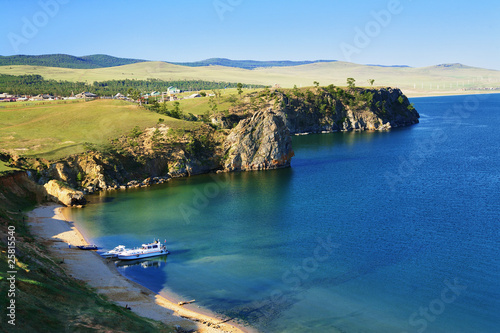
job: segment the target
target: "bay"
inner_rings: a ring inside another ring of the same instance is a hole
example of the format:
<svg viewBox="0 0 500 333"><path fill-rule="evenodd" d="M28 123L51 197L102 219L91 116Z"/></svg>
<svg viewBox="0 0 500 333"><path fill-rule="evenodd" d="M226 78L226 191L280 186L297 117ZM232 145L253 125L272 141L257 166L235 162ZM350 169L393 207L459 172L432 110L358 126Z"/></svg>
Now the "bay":
<svg viewBox="0 0 500 333"><path fill-rule="evenodd" d="M265 332L496 332L500 323L500 258L500 94L417 98L411 100L421 115L420 124L386 132L338 133L297 136L292 139L295 152L291 168L267 171L204 175L174 180L166 184L143 189L112 192L91 197L93 204L81 210L72 210L72 215L87 237L103 248L111 248L119 244L134 246L158 238L166 243L172 253L166 258L149 260L135 265L118 265L122 274L158 293L173 292L183 299L197 299L199 305L212 311L242 320Z"/></svg>

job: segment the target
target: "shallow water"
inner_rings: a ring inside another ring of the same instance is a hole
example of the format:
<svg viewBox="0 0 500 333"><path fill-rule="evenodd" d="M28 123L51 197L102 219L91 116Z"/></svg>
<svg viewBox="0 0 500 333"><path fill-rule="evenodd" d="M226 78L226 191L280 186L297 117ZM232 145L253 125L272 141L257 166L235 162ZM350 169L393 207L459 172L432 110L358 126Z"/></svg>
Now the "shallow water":
<svg viewBox="0 0 500 333"><path fill-rule="evenodd" d="M417 98L412 100L421 115L421 124L384 133L337 133L293 137L295 154L291 168L271 171L208 175L172 180L168 184L92 197L95 204L71 212L88 237L99 246L111 248L119 244L135 246L157 237L166 242L172 253L167 258L151 260L147 263L117 267L123 274L157 292L172 291L184 299L197 299L199 305L220 313L245 320L265 332L496 332L500 323L500 260L498 255L500 248L500 95Z"/></svg>

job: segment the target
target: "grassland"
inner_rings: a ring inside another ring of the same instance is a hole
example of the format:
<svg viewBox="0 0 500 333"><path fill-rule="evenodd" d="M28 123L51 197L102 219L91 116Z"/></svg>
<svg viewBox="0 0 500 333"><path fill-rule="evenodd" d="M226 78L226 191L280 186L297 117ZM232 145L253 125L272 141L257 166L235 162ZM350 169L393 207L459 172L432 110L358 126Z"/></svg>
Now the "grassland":
<svg viewBox="0 0 500 333"><path fill-rule="evenodd" d="M417 68L384 67L360 65L344 62L320 63L288 67L281 67L259 68L251 70L219 66L189 67L158 62L144 62L116 67L93 69L74 69L32 66L0 66L0 73L15 75L30 74L39 74L48 79L94 82L115 79L141 79L156 78L164 80L187 80L196 79L212 81L240 82L249 84L270 85L278 84L283 87L304 86L311 86L315 80L322 85L334 84L339 85L345 85L348 77L356 79L358 87L368 85L367 79L375 79L375 86L389 86L398 87L408 94L434 94L461 93L465 89L500 88L500 71L470 67L457 64L448 66L434 66Z"/></svg>
<svg viewBox="0 0 500 333"><path fill-rule="evenodd" d="M166 119L164 123L169 127L190 129L196 127L198 123L184 121L163 116L146 110L133 103L111 100L97 100L88 102L65 104L47 104L4 109L0 109L0 149L16 155L43 157L49 159L55 159L84 151L84 146L86 142L96 145L104 145L113 139L130 132L136 125L142 128L155 126L160 118Z"/></svg>
<svg viewBox="0 0 500 333"><path fill-rule="evenodd" d="M207 95L206 97L202 97L190 99L179 100L181 110L186 114L191 113L195 115L202 115L209 111L211 111L209 103L209 98ZM228 110L232 105L232 103L228 101L228 97L232 96L236 99L241 98L238 94L236 89L230 88L232 89L226 89L220 90L220 98L216 98L215 101L217 104L217 111L221 111ZM242 98L246 95L259 90L260 89L243 89ZM167 102L167 106L172 109L171 102ZM207 94L211 94L213 92L207 91ZM193 93L189 93L188 95Z"/></svg>

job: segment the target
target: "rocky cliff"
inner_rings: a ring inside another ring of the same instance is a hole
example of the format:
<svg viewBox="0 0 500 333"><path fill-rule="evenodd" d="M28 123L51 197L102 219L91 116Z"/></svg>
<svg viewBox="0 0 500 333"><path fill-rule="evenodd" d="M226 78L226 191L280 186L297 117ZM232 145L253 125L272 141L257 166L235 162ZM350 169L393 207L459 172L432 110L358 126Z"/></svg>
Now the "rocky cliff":
<svg viewBox="0 0 500 333"><path fill-rule="evenodd" d="M217 171L239 171L272 169L290 166L293 154L291 134L343 131L384 130L418 123L419 115L399 89L385 88L380 89L340 88L331 86L304 89L272 90L267 89L249 96L224 114L214 115L211 124L202 124L194 130L174 130L160 124L155 127L136 131L134 135L129 135L116 139L107 147L90 147L86 153L56 161L37 161L28 167L37 171L30 177L42 186L45 196L67 205L78 205L84 202L83 194L103 190L143 186L166 181L171 178Z"/></svg>
<svg viewBox="0 0 500 333"><path fill-rule="evenodd" d="M259 97L261 101L253 104L250 102L244 105L248 109L258 109L254 113L240 121L236 127L231 130L224 143L223 170L230 171L270 169L289 166L294 153L291 144L291 134L346 131L384 130L418 123L419 115L399 89L385 88L379 90L373 89L354 89L347 90L331 86L326 88L316 88L312 90L272 91L264 91ZM221 117L220 123L223 127L227 121L227 117Z"/></svg>
<svg viewBox="0 0 500 333"><path fill-rule="evenodd" d="M261 110L252 115L251 117L243 120L233 129L227 137L224 143L224 149L226 156L223 161L223 167L225 171L240 171L270 169L289 166L292 158L294 154L292 148L292 142L289 129L286 125L286 115L282 110L274 111L270 108L267 110Z"/></svg>
<svg viewBox="0 0 500 333"><path fill-rule="evenodd" d="M384 130L418 123L419 114L409 102L407 98L399 89L383 88L379 90L373 89L355 89L351 91L347 91L336 88L324 89L318 89L313 93L308 92L302 97L300 93L292 94L284 94L279 96L287 118L287 125L291 134L345 131Z"/></svg>

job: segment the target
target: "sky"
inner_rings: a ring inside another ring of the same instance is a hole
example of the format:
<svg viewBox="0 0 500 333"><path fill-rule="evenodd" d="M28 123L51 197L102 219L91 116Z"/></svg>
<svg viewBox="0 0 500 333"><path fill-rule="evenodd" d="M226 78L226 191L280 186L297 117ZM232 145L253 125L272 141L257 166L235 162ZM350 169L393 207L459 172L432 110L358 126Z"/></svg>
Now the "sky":
<svg viewBox="0 0 500 333"><path fill-rule="evenodd" d="M79 56L94 54L105 54L120 57L178 62L187 62L216 57L240 60L338 60L364 64L427 66L445 63L460 63L472 66L500 70L500 1L490 0L477 1L395 0L308 0L160 0L156 1L98 0L0 0L2 15L0 23L0 55L27 54L31 55L61 53Z"/></svg>

